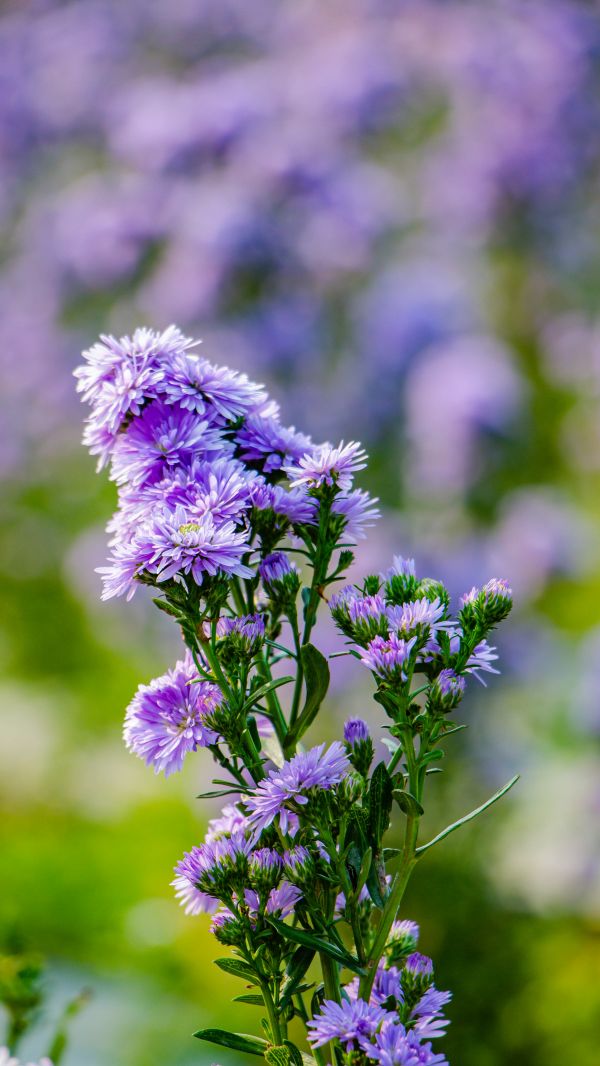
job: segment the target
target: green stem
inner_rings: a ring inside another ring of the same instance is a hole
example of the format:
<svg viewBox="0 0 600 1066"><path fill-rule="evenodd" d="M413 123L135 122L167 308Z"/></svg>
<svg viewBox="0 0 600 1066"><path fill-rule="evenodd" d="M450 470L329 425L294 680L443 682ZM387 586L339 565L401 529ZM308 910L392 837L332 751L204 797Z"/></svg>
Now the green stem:
<svg viewBox="0 0 600 1066"><path fill-rule="evenodd" d="M261 989L267 1010L271 1029L272 1037L274 1044L278 1046L282 1043L282 1036L278 1017L273 998L271 994L268 982L261 977L260 979L261 985Z"/></svg>
<svg viewBox="0 0 600 1066"><path fill-rule="evenodd" d="M297 660L297 671L292 701L290 716L290 727L293 727L297 719L303 683L304 675L300 650L301 649L300 636L296 610L294 605L294 610L289 613L288 618L292 631Z"/></svg>

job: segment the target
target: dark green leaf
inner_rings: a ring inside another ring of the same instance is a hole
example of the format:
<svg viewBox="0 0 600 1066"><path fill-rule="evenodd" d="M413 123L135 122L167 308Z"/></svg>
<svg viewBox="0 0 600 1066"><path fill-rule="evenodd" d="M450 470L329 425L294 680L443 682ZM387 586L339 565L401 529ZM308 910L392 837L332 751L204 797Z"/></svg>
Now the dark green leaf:
<svg viewBox="0 0 600 1066"><path fill-rule="evenodd" d="M248 715L247 720L247 727L254 744L256 750L260 751L262 745L256 721L254 715Z"/></svg>
<svg viewBox="0 0 600 1066"><path fill-rule="evenodd" d="M265 1054L266 1062L271 1066L289 1066L290 1062L290 1053L288 1048L284 1045L270 1047Z"/></svg>
<svg viewBox="0 0 600 1066"><path fill-rule="evenodd" d="M300 650L300 657L303 669L306 691L306 700L301 713L291 734L294 743L302 737L312 723L327 692L330 680L330 674L327 660L311 643L302 646Z"/></svg>
<svg viewBox="0 0 600 1066"><path fill-rule="evenodd" d="M264 1007L264 1000L262 994L252 994L250 993L234 997L233 1001L255 1006Z"/></svg>
<svg viewBox="0 0 600 1066"><path fill-rule="evenodd" d="M286 1040L284 1043L285 1047L288 1049L290 1058L290 1066L304 1066L304 1060L302 1055L298 1048L292 1043Z"/></svg>
<svg viewBox="0 0 600 1066"><path fill-rule="evenodd" d="M372 774L368 797L368 827L374 850L378 852L384 834L388 829L393 801L393 784L385 763L381 761L376 767Z"/></svg>
<svg viewBox="0 0 600 1066"><path fill-rule="evenodd" d="M199 1039L238 1051L259 1057L264 1057L269 1045L264 1039L245 1034L233 1033L218 1029L200 1029L192 1035Z"/></svg>
<svg viewBox="0 0 600 1066"><path fill-rule="evenodd" d="M241 788L233 789L211 791L202 793L196 796L197 799L206 799L219 798L228 795L239 795Z"/></svg>
<svg viewBox="0 0 600 1066"><path fill-rule="evenodd" d="M240 960L233 958L226 957L215 960L215 964L222 970L227 973L241 978L247 982L258 986L260 983L250 966Z"/></svg>
<svg viewBox="0 0 600 1066"><path fill-rule="evenodd" d="M376 864L372 862L369 871L366 884L369 895L376 907L382 909L384 905L385 901L382 895L380 883Z"/></svg>
<svg viewBox="0 0 600 1066"><path fill-rule="evenodd" d="M398 857L402 854L402 850L397 848L383 848L383 861L386 862L390 861Z"/></svg>
<svg viewBox="0 0 600 1066"><path fill-rule="evenodd" d="M362 857L360 851L354 842L351 843L347 851L345 862L352 889L356 889L362 865Z"/></svg>
<svg viewBox="0 0 600 1066"><path fill-rule="evenodd" d="M417 856L421 854L463 825L474 819L506 794L514 785L519 779L519 775L515 775L504 787L499 790L483 804L447 827L429 842L416 849Z"/></svg>
<svg viewBox="0 0 600 1066"><path fill-rule="evenodd" d="M356 959L341 947L314 934L300 928L290 926L279 920L271 917L268 922L284 937L294 942L328 955L341 965L363 976L365 972Z"/></svg>
<svg viewBox="0 0 600 1066"><path fill-rule="evenodd" d="M411 793L405 790L394 790L393 795L397 802L400 808L406 815L415 817L424 814L422 806Z"/></svg>

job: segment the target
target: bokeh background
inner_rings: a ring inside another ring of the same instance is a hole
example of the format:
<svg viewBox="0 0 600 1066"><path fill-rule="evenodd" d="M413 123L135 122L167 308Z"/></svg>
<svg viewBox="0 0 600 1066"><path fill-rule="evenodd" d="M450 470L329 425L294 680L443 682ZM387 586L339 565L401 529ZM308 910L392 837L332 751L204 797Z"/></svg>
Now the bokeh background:
<svg viewBox="0 0 600 1066"><path fill-rule="evenodd" d="M189 1036L202 1023L253 1029L253 1008L228 1003L241 988L209 964L218 953L203 920L184 918L168 887L172 865L202 834L208 811L193 799L212 771L200 757L177 779L157 779L121 747L122 712L137 686L174 662L178 637L140 595L130 604L100 605L98 575L114 493L79 445L82 418L70 372L97 333L176 323L203 338L203 352L269 384L288 420L319 438L359 437L372 455L362 485L381 496L386 516L360 553L359 570L386 566L393 552L417 556L420 571L444 578L456 595L495 574L511 580L517 609L499 638L503 673L460 708L470 730L448 742L451 757L432 789L431 831L478 803L517 771L523 778L501 807L448 841L416 872L405 914L423 921L423 949L436 958L439 985L455 990L447 1052L453 1066L595 1066L600 1035L600 320L600 201L600 8L573 0L162 0L5 0L0 9L0 452L2 533L0 547L0 951L33 950L48 959L47 1006L24 1049L39 1055L64 1000L86 986L94 998L74 1024L65 1066L203 1066L216 1056ZM368 700L368 682L346 665L336 671L327 736Z"/></svg>

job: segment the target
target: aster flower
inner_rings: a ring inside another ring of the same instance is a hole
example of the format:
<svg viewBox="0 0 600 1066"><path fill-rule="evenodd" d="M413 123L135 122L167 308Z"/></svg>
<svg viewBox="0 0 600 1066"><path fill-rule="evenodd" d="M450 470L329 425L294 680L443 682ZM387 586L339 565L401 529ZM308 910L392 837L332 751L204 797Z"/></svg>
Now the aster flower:
<svg viewBox="0 0 600 1066"><path fill-rule="evenodd" d="M177 403L183 408L194 412L198 415L206 415L211 407L225 420L232 421L263 405L269 399L263 387L250 381L246 375L222 366L215 366L195 353L181 352L171 364L164 388L166 403Z"/></svg>
<svg viewBox="0 0 600 1066"><path fill-rule="evenodd" d="M318 503L305 489L301 488L287 490L281 485L269 485L262 477L258 476L251 486L250 495L252 505L259 511L272 511L277 518L285 518L291 524L316 524L318 511Z"/></svg>
<svg viewBox="0 0 600 1066"><path fill-rule="evenodd" d="M202 913L212 913L219 907L219 900L212 896L197 889L189 880L187 876L179 874L172 880L171 885L175 890L175 896L187 915L196 916Z"/></svg>
<svg viewBox="0 0 600 1066"><path fill-rule="evenodd" d="M512 591L505 579L490 579L482 589L477 601L477 610L484 624L488 626L495 626L506 617L512 608Z"/></svg>
<svg viewBox="0 0 600 1066"><path fill-rule="evenodd" d="M281 469L285 463L298 457L313 445L310 438L296 431L293 427L284 427L276 418L250 415L235 436L235 440L241 451L243 461L259 463L266 474Z"/></svg>
<svg viewBox="0 0 600 1066"><path fill-rule="evenodd" d="M381 513L376 506L378 498L370 496L368 492L360 489L356 489L346 495L339 494L335 497L331 507L331 513L343 519L343 530L344 540L355 542L366 537L365 529L369 528L381 517Z"/></svg>
<svg viewBox="0 0 600 1066"><path fill-rule="evenodd" d="M269 848L260 848L252 853L249 863L249 872L252 882L257 890L269 890L276 886L281 877L283 861L278 852Z"/></svg>
<svg viewBox="0 0 600 1066"><path fill-rule="evenodd" d="M465 681L463 677L458 675L451 669L443 669L432 684L429 693L429 701L433 708L446 712L455 708L463 697L465 689Z"/></svg>
<svg viewBox="0 0 600 1066"><path fill-rule="evenodd" d="M280 768L272 771L245 802L248 809L250 822L262 831L278 817L282 832L287 833L289 824L289 804L301 806L308 804L307 793L316 788L328 790L340 782L350 769L350 764L342 743L335 742L326 750L323 744L297 754Z"/></svg>
<svg viewBox="0 0 600 1066"><path fill-rule="evenodd" d="M367 723L363 720L359 718L354 718L346 721L344 725L344 740L349 747L354 748L357 744L367 742L370 738L370 732Z"/></svg>
<svg viewBox="0 0 600 1066"><path fill-rule="evenodd" d="M422 1039L434 1039L445 1034L449 1021L443 1014L443 1009L450 1001L453 995L448 991L441 991L432 986L426 990L412 1010L407 1023Z"/></svg>
<svg viewBox="0 0 600 1066"><path fill-rule="evenodd" d="M251 841L242 833L236 833L228 837L224 837L193 847L175 867L176 878L183 878L193 887L209 895L219 896L224 890L230 892L240 885L245 886L248 872L248 857L252 849ZM182 892L182 882L178 881L177 889Z"/></svg>
<svg viewBox="0 0 600 1066"><path fill-rule="evenodd" d="M208 455L224 454L231 447L214 421L199 418L193 413L185 410L178 405L167 405L161 400L155 400L142 411L119 436L114 446L112 460L112 477L119 484L139 485L147 481L157 481L166 476L170 469L182 464L188 464L195 458L204 458Z"/></svg>
<svg viewBox="0 0 600 1066"><path fill-rule="evenodd" d="M244 832L250 826L246 815L234 804L228 804L223 807L221 815L217 818L209 820L205 841L212 842L223 836L231 835Z"/></svg>
<svg viewBox="0 0 600 1066"><path fill-rule="evenodd" d="M387 938L386 947L386 954L388 958L392 963L398 961L415 950L417 946L419 938L419 927L416 922L409 920L400 920L393 923Z"/></svg>
<svg viewBox="0 0 600 1066"><path fill-rule="evenodd" d="M293 487L303 485L313 490L325 486L335 486L339 491L347 493L351 490L354 474L366 466L366 454L360 443L351 441L347 444L341 443L337 448L326 443L305 454L295 462L287 463L284 468Z"/></svg>
<svg viewBox="0 0 600 1066"><path fill-rule="evenodd" d="M381 680L406 680L405 667L409 660L416 638L414 637L407 641L393 633L386 639L377 635L366 648L360 652L360 660Z"/></svg>
<svg viewBox="0 0 600 1066"><path fill-rule="evenodd" d="M497 674L500 672L491 664L498 659L495 647L489 645L486 639L477 644L467 662L465 670L473 674L481 683L485 685L485 683L479 675L479 671Z"/></svg>
<svg viewBox="0 0 600 1066"><path fill-rule="evenodd" d="M284 853L283 857L284 869L287 876L292 882L301 884L312 877L314 870L314 862L307 848L301 845L298 845Z"/></svg>
<svg viewBox="0 0 600 1066"><path fill-rule="evenodd" d="M127 711L124 728L124 739L128 749L144 759L147 765L153 765L155 773L164 772L165 776L181 769L186 755L190 752L215 743L219 737L206 724L205 719L223 699L218 686L201 680L188 652L185 659L178 662L173 670L145 685L139 687Z"/></svg>
<svg viewBox="0 0 600 1066"><path fill-rule="evenodd" d="M382 1066L449 1066L443 1054L437 1054L432 1051L431 1044L422 1044L418 1035L413 1031L407 1031L401 1023L389 1016L383 1022L379 1031L373 1035L372 1040L362 1038L360 1044L369 1061L378 1063Z"/></svg>
<svg viewBox="0 0 600 1066"><path fill-rule="evenodd" d="M172 578L191 576L197 585L201 585L205 578L220 574L253 577L253 571L241 562L242 556L248 552L247 533L236 528L232 521L216 524L210 514L191 517L183 507L178 506L172 511L165 509L159 511L134 535L130 544L123 548L123 561L129 573L132 554L137 560L137 571L155 575L158 582L163 582Z"/></svg>
<svg viewBox="0 0 600 1066"><path fill-rule="evenodd" d="M346 1051L357 1049L360 1037L370 1039L386 1016L386 1011L375 1005L367 1004L363 999L343 1000L341 1004L331 1000L325 1000L319 1014L307 1023L308 1033L308 1040L313 1047L319 1047L333 1040L339 1040Z"/></svg>
<svg viewBox="0 0 600 1066"><path fill-rule="evenodd" d="M426 598L422 598L411 602L406 602L401 605L393 605L387 608L387 617L391 628L400 634L406 637L427 627L439 627L444 626L443 618L445 611L445 605L437 598L431 601Z"/></svg>
<svg viewBox="0 0 600 1066"><path fill-rule="evenodd" d="M223 652L232 655L234 659L241 656L247 659L251 658L258 653L264 642L265 636L265 625L264 618L260 613L232 618L228 617L219 618L216 628L216 635L223 644Z"/></svg>
<svg viewBox="0 0 600 1066"><path fill-rule="evenodd" d="M386 637L389 635L387 614L385 601L379 594L371 596L357 597L349 597L346 608L349 627L355 640L360 644L367 644L377 635Z"/></svg>

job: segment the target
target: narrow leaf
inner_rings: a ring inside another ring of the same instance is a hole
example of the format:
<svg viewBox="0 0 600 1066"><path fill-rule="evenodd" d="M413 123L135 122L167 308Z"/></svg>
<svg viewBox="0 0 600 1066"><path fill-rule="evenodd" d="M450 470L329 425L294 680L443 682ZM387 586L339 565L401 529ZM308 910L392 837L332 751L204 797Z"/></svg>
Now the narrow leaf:
<svg viewBox="0 0 600 1066"><path fill-rule="evenodd" d="M266 695L271 692L284 685L290 683L295 679L291 676L286 676L282 678L278 678L268 682L251 691L247 700L244 706L244 711L250 708Z"/></svg>
<svg viewBox="0 0 600 1066"><path fill-rule="evenodd" d="M259 1057L264 1057L269 1045L266 1040L246 1034L232 1033L228 1031L219 1029L200 1029L192 1035L199 1039L238 1051Z"/></svg>
<svg viewBox="0 0 600 1066"><path fill-rule="evenodd" d="M389 825L394 793L392 780L383 760L376 767L372 774L368 797L368 826L372 844L376 852L379 850L382 838Z"/></svg>
<svg viewBox="0 0 600 1066"><path fill-rule="evenodd" d="M312 948L316 951L326 954L341 965L361 975L365 972L356 959L342 948L331 942L323 939L314 934L300 928L290 926L279 920L271 917L268 922L285 938L306 947Z"/></svg>
<svg viewBox="0 0 600 1066"><path fill-rule="evenodd" d="M423 764L427 764L439 760L443 758L445 753L442 749L438 748L432 750L428 752L422 757L420 761Z"/></svg>
<svg viewBox="0 0 600 1066"><path fill-rule="evenodd" d="M306 689L306 698L304 706L291 735L294 742L300 739L312 723L327 692L330 680L330 674L327 660L311 643L302 646L300 650L300 657L303 669Z"/></svg>
<svg viewBox="0 0 600 1066"><path fill-rule="evenodd" d="M255 1006L264 1007L264 1000L262 995L258 994L252 994L250 993L234 997L233 1001Z"/></svg>
<svg viewBox="0 0 600 1066"><path fill-rule="evenodd" d="M269 1047L269 1049L265 1054L266 1062L271 1066L289 1066L290 1062L290 1053L288 1048L283 1045Z"/></svg>
<svg viewBox="0 0 600 1066"><path fill-rule="evenodd" d="M305 1059L295 1044L287 1040L283 1042L289 1052L290 1066L304 1066Z"/></svg>
<svg viewBox="0 0 600 1066"><path fill-rule="evenodd" d="M222 970L227 973L241 978L247 982L256 985L260 983L253 971L248 965L240 960L233 958L226 957L215 960L215 964Z"/></svg>
<svg viewBox="0 0 600 1066"><path fill-rule="evenodd" d="M463 825L474 819L505 795L515 784L519 779L519 775L515 775L505 786L498 791L483 804L479 807L447 827L429 842L416 849L416 854L420 855L454 831Z"/></svg>

